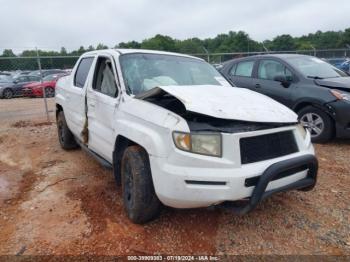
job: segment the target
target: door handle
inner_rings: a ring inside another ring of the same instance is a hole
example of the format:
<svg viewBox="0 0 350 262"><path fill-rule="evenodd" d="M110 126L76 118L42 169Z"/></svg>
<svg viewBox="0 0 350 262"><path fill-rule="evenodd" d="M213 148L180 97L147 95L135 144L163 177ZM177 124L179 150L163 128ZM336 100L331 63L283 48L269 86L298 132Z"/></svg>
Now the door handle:
<svg viewBox="0 0 350 262"><path fill-rule="evenodd" d="M95 106L95 104L89 103L89 107L90 107L94 108Z"/></svg>
<svg viewBox="0 0 350 262"><path fill-rule="evenodd" d="M261 85L259 84L255 84L256 89L257 88L261 88Z"/></svg>

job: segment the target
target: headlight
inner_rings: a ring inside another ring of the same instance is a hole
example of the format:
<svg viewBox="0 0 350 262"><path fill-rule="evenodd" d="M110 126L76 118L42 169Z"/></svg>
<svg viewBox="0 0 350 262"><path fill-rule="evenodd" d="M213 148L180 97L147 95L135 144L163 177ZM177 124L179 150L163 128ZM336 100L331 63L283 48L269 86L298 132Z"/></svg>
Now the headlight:
<svg viewBox="0 0 350 262"><path fill-rule="evenodd" d="M334 97L335 96L338 100L343 100L350 101L350 95L346 93L344 93L338 90L330 90L330 91Z"/></svg>
<svg viewBox="0 0 350 262"><path fill-rule="evenodd" d="M173 139L175 144L178 149L190 152L199 154L212 156L221 157L222 153L221 143L221 134L216 133L216 134L197 133L193 133L173 132Z"/></svg>
<svg viewBox="0 0 350 262"><path fill-rule="evenodd" d="M298 124L297 128L298 130L301 134L304 140L306 139L307 132L308 132L307 130L302 124Z"/></svg>

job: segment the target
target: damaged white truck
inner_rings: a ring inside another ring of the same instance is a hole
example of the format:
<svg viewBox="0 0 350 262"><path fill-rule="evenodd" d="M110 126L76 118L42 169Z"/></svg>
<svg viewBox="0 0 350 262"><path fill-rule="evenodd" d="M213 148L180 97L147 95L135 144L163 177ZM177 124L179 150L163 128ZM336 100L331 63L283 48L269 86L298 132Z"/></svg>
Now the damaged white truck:
<svg viewBox="0 0 350 262"><path fill-rule="evenodd" d="M205 207L222 203L239 201L240 205L233 206L232 210L242 215L255 208L260 201L274 193L296 189L306 191L312 189L316 183L318 164L310 138L310 134L298 123L297 115L286 107L263 95L247 90L233 87L210 65L201 59L180 54L142 50L115 50L90 51L79 58L70 76L63 77L58 81L56 89L56 111L59 141L63 149L84 148L105 166L112 168L117 182L121 184L123 200L128 217L135 223L144 223L156 217L162 205L178 208L188 208Z"/></svg>

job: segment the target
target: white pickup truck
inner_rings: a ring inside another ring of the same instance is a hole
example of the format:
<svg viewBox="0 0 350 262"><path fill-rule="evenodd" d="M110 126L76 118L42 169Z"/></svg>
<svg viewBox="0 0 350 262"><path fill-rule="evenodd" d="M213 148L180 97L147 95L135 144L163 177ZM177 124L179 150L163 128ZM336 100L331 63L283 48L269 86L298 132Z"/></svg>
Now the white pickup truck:
<svg viewBox="0 0 350 262"><path fill-rule="evenodd" d="M129 218L135 223L144 223L154 218L159 212L162 204L177 208L205 207L222 203L241 203L232 207L236 213L243 214L255 208L261 200L277 192L298 189L306 191L312 189L316 183L318 164L310 138L310 134L298 123L297 115L286 107L263 95L244 89L232 87L211 65L198 58L180 54L145 50L131 50L116 49L87 52L79 58L70 76L63 77L58 82L56 88L56 111L59 141L63 149L84 148L105 166L112 168L117 182L121 186L124 205Z"/></svg>

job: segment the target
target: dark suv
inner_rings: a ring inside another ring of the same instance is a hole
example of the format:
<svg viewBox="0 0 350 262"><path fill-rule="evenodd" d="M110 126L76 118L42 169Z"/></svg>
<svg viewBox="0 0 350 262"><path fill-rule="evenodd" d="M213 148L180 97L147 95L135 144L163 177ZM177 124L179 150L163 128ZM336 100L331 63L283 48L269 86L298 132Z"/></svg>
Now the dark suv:
<svg viewBox="0 0 350 262"><path fill-rule="evenodd" d="M325 142L335 136L345 138L350 138L350 77L345 73L320 59L310 56L290 54L278 54L274 55L263 55L247 57L226 62L223 66L220 71L234 86L247 88L268 96L276 100L294 110L299 116L300 122L310 131L313 142Z"/></svg>

